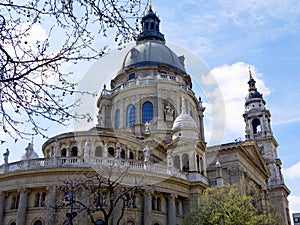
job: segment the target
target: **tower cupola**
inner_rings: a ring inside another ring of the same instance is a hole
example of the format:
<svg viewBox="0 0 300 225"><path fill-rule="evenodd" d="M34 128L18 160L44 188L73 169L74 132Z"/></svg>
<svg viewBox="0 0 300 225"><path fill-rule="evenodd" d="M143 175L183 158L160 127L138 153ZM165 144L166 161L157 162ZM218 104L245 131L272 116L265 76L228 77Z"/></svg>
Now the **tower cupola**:
<svg viewBox="0 0 300 225"><path fill-rule="evenodd" d="M255 83L256 85L256 82L253 77L252 74L251 70L249 68L249 82L248 80L249 90L248 88L249 93L246 98L246 100L251 99L258 98L263 99L263 95L259 92L258 92Z"/></svg>
<svg viewBox="0 0 300 225"><path fill-rule="evenodd" d="M143 17L141 22L142 26L142 31L137 38L137 42L147 40L157 40L165 42L165 39L163 34L159 31L160 20L157 16L152 10L152 6L150 4L147 14Z"/></svg>

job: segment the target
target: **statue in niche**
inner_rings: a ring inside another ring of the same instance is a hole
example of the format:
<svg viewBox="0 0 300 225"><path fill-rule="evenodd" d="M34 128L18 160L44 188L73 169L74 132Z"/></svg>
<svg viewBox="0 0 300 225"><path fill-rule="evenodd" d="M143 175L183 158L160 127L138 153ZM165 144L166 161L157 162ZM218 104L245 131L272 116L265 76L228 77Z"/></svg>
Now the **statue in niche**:
<svg viewBox="0 0 300 225"><path fill-rule="evenodd" d="M116 145L116 153L115 158L120 159L121 157L121 152L122 148L121 150L121 145L122 144L118 143Z"/></svg>
<svg viewBox="0 0 300 225"><path fill-rule="evenodd" d="M174 121L174 110L170 103L169 103L165 105L164 110L165 117L165 121Z"/></svg>
<svg viewBox="0 0 300 225"><path fill-rule="evenodd" d="M144 157L144 162L146 166L150 164L150 159L151 151L148 145L145 145L147 146L143 149Z"/></svg>
<svg viewBox="0 0 300 225"><path fill-rule="evenodd" d="M58 157L60 154L60 149L61 151L60 146L60 144L56 138L54 145L54 150L53 155L54 157Z"/></svg>
<svg viewBox="0 0 300 225"><path fill-rule="evenodd" d="M84 149L84 156L86 157L90 155L91 153L91 142L87 140L86 142L85 140Z"/></svg>
<svg viewBox="0 0 300 225"><path fill-rule="evenodd" d="M5 153L3 154L4 158L4 163L7 164L8 164L8 158L10 153L8 148L7 148Z"/></svg>
<svg viewBox="0 0 300 225"><path fill-rule="evenodd" d="M106 142L104 145L104 155L102 156L107 157L108 157L108 146Z"/></svg>
<svg viewBox="0 0 300 225"><path fill-rule="evenodd" d="M145 124L145 134L150 134L151 133L150 130L150 123L147 121Z"/></svg>
<svg viewBox="0 0 300 225"><path fill-rule="evenodd" d="M99 112L98 116L97 114L97 118L98 124L96 125L101 127L103 124L103 117L101 113Z"/></svg>
<svg viewBox="0 0 300 225"><path fill-rule="evenodd" d="M167 166L170 167L168 168L173 167L173 161L171 152L168 152L167 157Z"/></svg>

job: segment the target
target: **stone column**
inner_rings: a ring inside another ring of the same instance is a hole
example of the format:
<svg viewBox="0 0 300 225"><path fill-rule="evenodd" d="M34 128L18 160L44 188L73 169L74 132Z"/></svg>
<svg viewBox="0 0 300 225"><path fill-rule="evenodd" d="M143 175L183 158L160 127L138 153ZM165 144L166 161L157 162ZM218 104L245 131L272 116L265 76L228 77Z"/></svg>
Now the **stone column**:
<svg viewBox="0 0 300 225"><path fill-rule="evenodd" d="M175 199L175 195L172 194L168 196L168 225L172 225L176 224L176 212Z"/></svg>
<svg viewBox="0 0 300 225"><path fill-rule="evenodd" d="M7 205L5 203L5 194L4 192L0 192L0 225L4 225L4 213L5 207L3 206Z"/></svg>
<svg viewBox="0 0 300 225"><path fill-rule="evenodd" d="M26 225L26 218L27 206L28 194L28 190L25 188L21 188L20 191L20 196L18 209L17 218L17 225Z"/></svg>
<svg viewBox="0 0 300 225"><path fill-rule="evenodd" d="M151 213L152 209L151 204L152 204L152 200L150 192L145 191L143 198L144 211L143 214L143 225L151 225Z"/></svg>
<svg viewBox="0 0 300 225"><path fill-rule="evenodd" d="M56 203L56 194L55 187L49 187L51 186L47 187L48 193L47 192L46 207L46 213L45 217L46 223L48 225L55 225L56 223L55 207Z"/></svg>

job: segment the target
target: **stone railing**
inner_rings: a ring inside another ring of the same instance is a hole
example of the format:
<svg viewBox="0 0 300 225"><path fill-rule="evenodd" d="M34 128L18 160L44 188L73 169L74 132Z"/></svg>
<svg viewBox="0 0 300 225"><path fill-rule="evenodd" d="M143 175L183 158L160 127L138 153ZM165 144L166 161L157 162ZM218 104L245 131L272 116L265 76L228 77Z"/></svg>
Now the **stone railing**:
<svg viewBox="0 0 300 225"><path fill-rule="evenodd" d="M40 158L15 162L1 165L0 168L0 174L6 174L11 172L29 170L33 170L51 168L85 168L89 167L94 168L108 167L125 168L131 171L140 171L174 177L182 179L187 180L187 174L182 172L174 168L170 168L165 165L161 164L154 164L146 165L143 161L127 160L111 158L89 157L88 158L82 157L59 157L55 158Z"/></svg>
<svg viewBox="0 0 300 225"><path fill-rule="evenodd" d="M119 86L113 90L107 90L105 89L103 90L101 95L104 96L111 96L120 91L127 88L136 86L147 85L153 85L154 83L154 79L152 78L148 79L138 79L129 81L126 83Z"/></svg>

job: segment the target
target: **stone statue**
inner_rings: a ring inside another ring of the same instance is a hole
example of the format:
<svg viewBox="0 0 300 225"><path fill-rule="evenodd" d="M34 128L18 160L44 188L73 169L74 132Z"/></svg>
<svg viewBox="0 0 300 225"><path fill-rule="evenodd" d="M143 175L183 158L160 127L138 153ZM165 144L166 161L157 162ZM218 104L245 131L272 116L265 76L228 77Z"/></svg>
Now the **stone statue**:
<svg viewBox="0 0 300 225"><path fill-rule="evenodd" d="M148 145L145 145L147 146L143 149L144 157L144 161L146 165L149 165L150 159L151 151Z"/></svg>
<svg viewBox="0 0 300 225"><path fill-rule="evenodd" d="M121 145L122 144L118 143L116 145L116 153L115 158L120 159L121 157L121 152L122 148L121 150Z"/></svg>
<svg viewBox="0 0 300 225"><path fill-rule="evenodd" d="M167 157L167 166L169 167L173 167L173 161L171 152L168 152Z"/></svg>
<svg viewBox="0 0 300 225"><path fill-rule="evenodd" d="M26 153L25 154L25 159L27 160L31 159L32 152L34 151L33 148L33 144L29 143L28 144L28 145L25 149Z"/></svg>
<svg viewBox="0 0 300 225"><path fill-rule="evenodd" d="M10 153L8 149L9 148L7 148L5 153L3 154L4 158L4 163L7 164L8 164L8 158Z"/></svg>
<svg viewBox="0 0 300 225"><path fill-rule="evenodd" d="M165 120L168 121L173 121L174 119L174 110L169 102L166 106L165 104L164 110L165 114Z"/></svg>
<svg viewBox="0 0 300 225"><path fill-rule="evenodd" d="M56 138L54 145L54 157L58 157L60 154L60 149L61 151L60 147L60 144Z"/></svg>
<svg viewBox="0 0 300 225"><path fill-rule="evenodd" d="M85 157L90 155L91 153L91 142L87 140L86 142L85 140L84 149L84 155Z"/></svg>
<svg viewBox="0 0 300 225"><path fill-rule="evenodd" d="M145 134L150 134L151 133L150 130L150 123L147 121L145 124Z"/></svg>
<svg viewBox="0 0 300 225"><path fill-rule="evenodd" d="M33 148L33 144L32 143L28 143L28 145L25 149L25 153L22 157L22 160L26 160L35 159L39 157L37 153L35 152Z"/></svg>
<svg viewBox="0 0 300 225"><path fill-rule="evenodd" d="M108 157L108 146L105 142L104 147L104 155L102 156L107 157Z"/></svg>
<svg viewBox="0 0 300 225"><path fill-rule="evenodd" d="M98 123L97 126L102 126L103 124L103 117L101 113L100 112L97 116Z"/></svg>

